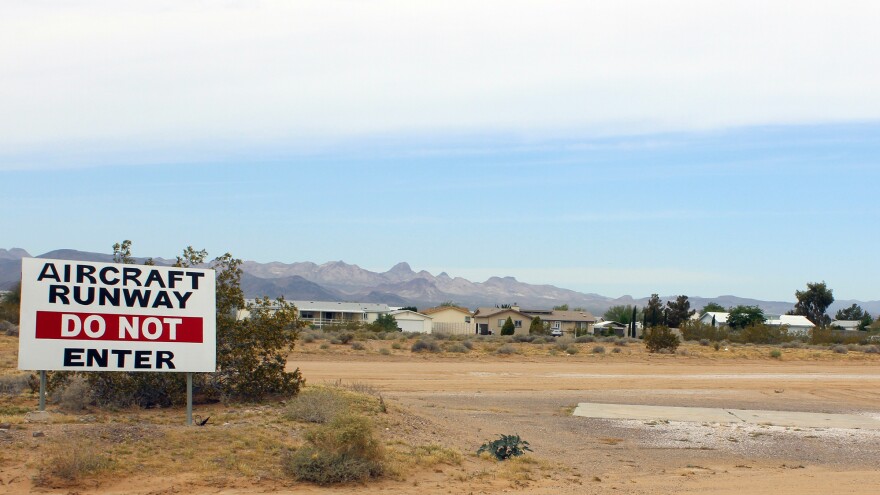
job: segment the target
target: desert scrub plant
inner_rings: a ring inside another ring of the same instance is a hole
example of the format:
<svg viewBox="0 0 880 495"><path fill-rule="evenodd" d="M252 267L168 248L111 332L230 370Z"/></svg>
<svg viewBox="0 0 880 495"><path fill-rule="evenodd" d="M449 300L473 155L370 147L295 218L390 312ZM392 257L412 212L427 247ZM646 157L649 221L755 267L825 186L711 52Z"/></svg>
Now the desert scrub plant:
<svg viewBox="0 0 880 495"><path fill-rule="evenodd" d="M454 343L447 348L447 351L453 353L466 353L470 352L470 349L461 343Z"/></svg>
<svg viewBox="0 0 880 495"><path fill-rule="evenodd" d="M348 408L349 402L342 391L332 388L307 388L299 393L296 397L289 401L284 412L284 416L289 419L301 422L322 423L329 422L343 411Z"/></svg>
<svg viewBox="0 0 880 495"><path fill-rule="evenodd" d="M52 397L53 401L59 405L62 410L70 412L78 412L86 409L92 399L92 393L89 384L83 376L75 375L60 388L53 391Z"/></svg>
<svg viewBox="0 0 880 495"><path fill-rule="evenodd" d="M841 345L837 345L832 348L832 352L839 354L847 354L849 349L845 346Z"/></svg>
<svg viewBox="0 0 880 495"><path fill-rule="evenodd" d="M297 480L311 482L321 485L350 482L363 481L381 476L383 472L384 452L380 443L375 436L371 422L366 418L353 415L340 415L329 423L309 430L305 435L306 444L295 451L282 458L282 467L287 474Z"/></svg>
<svg viewBox="0 0 880 495"><path fill-rule="evenodd" d="M74 448L64 448L58 446L46 457L43 465L40 469L37 484L42 485L48 484L48 478L56 478L66 481L74 481L109 470L115 466L111 458L100 453L96 447L90 444L81 445Z"/></svg>
<svg viewBox="0 0 880 495"><path fill-rule="evenodd" d="M385 356L390 355L391 353L391 351L387 348L380 348L379 350L379 354Z"/></svg>
<svg viewBox="0 0 880 495"><path fill-rule="evenodd" d="M28 375L21 374L19 375L8 375L0 376L0 395L7 395L16 396L22 393L24 390L28 389Z"/></svg>
<svg viewBox="0 0 880 495"><path fill-rule="evenodd" d="M513 346L509 344L505 344L501 346L495 351L496 354L505 355L509 355L517 353L517 349Z"/></svg>
<svg viewBox="0 0 880 495"><path fill-rule="evenodd" d="M774 359L780 359L782 355L781 351L778 349L774 349L770 351L769 356Z"/></svg>
<svg viewBox="0 0 880 495"><path fill-rule="evenodd" d="M417 353L420 352L427 352L438 353L442 351L441 347L435 341L431 340L422 340L421 339L413 343L411 347L411 352Z"/></svg>
<svg viewBox="0 0 880 495"><path fill-rule="evenodd" d="M514 457L524 455L527 451L531 452L528 442L521 439L519 435L502 435L498 439L484 444L477 450L477 456L485 452L490 454L498 460L505 460Z"/></svg>
<svg viewBox="0 0 880 495"><path fill-rule="evenodd" d="M604 354L606 351L605 347L601 346L597 346L592 349L592 353L599 354Z"/></svg>
<svg viewBox="0 0 880 495"><path fill-rule="evenodd" d="M399 342L394 342L391 347L396 350L398 350L402 349L403 345Z"/></svg>
<svg viewBox="0 0 880 495"><path fill-rule="evenodd" d="M565 352L569 355L574 355L578 353L579 353L579 349L574 345L568 345L570 346L566 347Z"/></svg>
<svg viewBox="0 0 880 495"><path fill-rule="evenodd" d="M577 343L591 343L596 341L595 337L591 335L584 335L576 338L575 341Z"/></svg>
<svg viewBox="0 0 880 495"><path fill-rule="evenodd" d="M657 326L649 329L644 339L646 347L649 352L656 353L664 349L668 349L671 353L675 351L681 343L678 336L665 326Z"/></svg>
<svg viewBox="0 0 880 495"><path fill-rule="evenodd" d="M354 342L350 345L353 350L357 350L361 351L366 349L365 345L361 342Z"/></svg>
<svg viewBox="0 0 880 495"><path fill-rule="evenodd" d="M618 347L614 347L611 352L614 353L620 353L623 351Z"/></svg>

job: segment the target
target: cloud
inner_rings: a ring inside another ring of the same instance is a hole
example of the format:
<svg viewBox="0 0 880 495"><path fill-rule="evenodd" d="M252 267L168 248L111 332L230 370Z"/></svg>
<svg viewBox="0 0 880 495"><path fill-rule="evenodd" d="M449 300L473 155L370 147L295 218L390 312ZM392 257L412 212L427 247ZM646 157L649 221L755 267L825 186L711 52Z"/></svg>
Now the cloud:
<svg viewBox="0 0 880 495"><path fill-rule="evenodd" d="M880 3L868 1L736 2L671 1L537 2L516 1L450 2L334 1L189 2L18 2L0 18L0 62L5 71L0 83L0 145L8 152L26 154L49 145L76 151L81 142L92 143L87 155L137 144L143 150L158 142L184 155L189 142L245 143L252 146L283 141L306 146L318 140L347 140L375 134L512 132L540 138L566 132L605 134L722 128L743 125L880 120L880 65L874 63Z"/></svg>

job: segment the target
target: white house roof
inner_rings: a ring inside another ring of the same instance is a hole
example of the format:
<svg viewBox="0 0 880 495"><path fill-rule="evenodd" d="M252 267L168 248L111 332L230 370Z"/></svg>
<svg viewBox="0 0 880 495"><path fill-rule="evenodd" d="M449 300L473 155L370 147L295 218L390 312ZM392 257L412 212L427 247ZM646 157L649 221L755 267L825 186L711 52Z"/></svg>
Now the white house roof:
<svg viewBox="0 0 880 495"><path fill-rule="evenodd" d="M399 319L409 319L432 320L433 317L422 313L416 312L409 310L396 310L388 313L396 318L403 317Z"/></svg>
<svg viewBox="0 0 880 495"><path fill-rule="evenodd" d="M863 323L859 320L836 320L831 322L831 326L838 326L846 330L857 330L859 326Z"/></svg>
<svg viewBox="0 0 880 495"><path fill-rule="evenodd" d="M388 313L390 309L387 304L348 302L308 301L287 301L294 305L300 311L326 312L343 313ZM247 300L251 304L254 300Z"/></svg>
<svg viewBox="0 0 880 495"><path fill-rule="evenodd" d="M777 318L766 320L767 325L786 325L794 327L806 327L810 328L816 326L811 321L804 316L800 315L782 315Z"/></svg>
<svg viewBox="0 0 880 495"><path fill-rule="evenodd" d="M729 316L729 312L707 312L699 319L706 323L711 323L714 316L716 324L726 324Z"/></svg>
<svg viewBox="0 0 880 495"><path fill-rule="evenodd" d="M609 327L615 328L618 327L625 327L628 325L613 321L609 321L611 320L593 324L594 328L599 329Z"/></svg>

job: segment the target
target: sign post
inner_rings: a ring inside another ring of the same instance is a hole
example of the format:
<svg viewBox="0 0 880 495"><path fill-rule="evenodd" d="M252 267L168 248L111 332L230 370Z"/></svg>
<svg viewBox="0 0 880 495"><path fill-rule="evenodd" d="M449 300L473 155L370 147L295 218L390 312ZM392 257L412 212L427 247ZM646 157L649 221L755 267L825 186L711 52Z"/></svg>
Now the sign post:
<svg viewBox="0 0 880 495"><path fill-rule="evenodd" d="M24 258L22 262L22 284L19 347L19 370L40 370L40 410L45 408L45 370L82 371L187 372L187 424L191 424L192 372L215 372L216 361L215 272L208 269L148 266L63 260Z"/></svg>

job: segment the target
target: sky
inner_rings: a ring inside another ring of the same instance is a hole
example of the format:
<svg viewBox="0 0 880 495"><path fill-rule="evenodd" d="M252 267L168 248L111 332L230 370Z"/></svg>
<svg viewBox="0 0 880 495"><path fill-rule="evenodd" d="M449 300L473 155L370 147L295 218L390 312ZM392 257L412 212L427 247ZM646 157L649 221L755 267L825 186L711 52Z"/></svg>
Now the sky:
<svg viewBox="0 0 880 495"><path fill-rule="evenodd" d="M108 252L112 243L131 238L136 255L172 258L188 245L255 261L343 261L381 272L404 260L414 268L482 281L496 275L615 297L682 294L709 297L727 294L789 302L808 282L825 281L838 299L877 300L880 204L874 200L880 176L880 68L876 62L880 3L871 1L476 1L472 2L310 1L170 1L140 2L31 0L5 2L0 24L0 248L22 247L34 255L61 248Z"/></svg>

